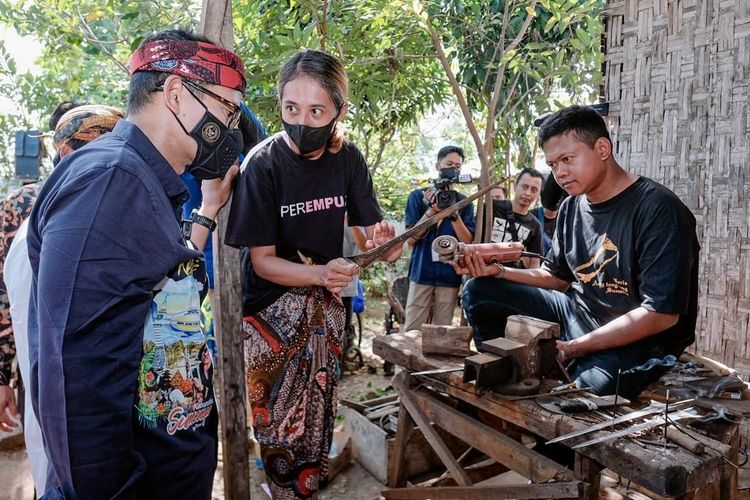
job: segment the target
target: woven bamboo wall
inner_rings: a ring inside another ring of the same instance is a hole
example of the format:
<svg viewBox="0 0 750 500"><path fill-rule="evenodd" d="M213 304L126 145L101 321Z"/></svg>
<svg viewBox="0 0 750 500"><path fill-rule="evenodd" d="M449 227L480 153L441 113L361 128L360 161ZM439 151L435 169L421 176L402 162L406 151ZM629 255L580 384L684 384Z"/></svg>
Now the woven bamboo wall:
<svg viewBox="0 0 750 500"><path fill-rule="evenodd" d="M605 11L606 33L606 62L605 95L610 104L610 124L613 128L618 157L625 168L663 183L675 192L696 215L701 248L699 314L694 351L733 366L746 377L750 374L750 141L748 135L750 80L750 0L608 0Z"/></svg>

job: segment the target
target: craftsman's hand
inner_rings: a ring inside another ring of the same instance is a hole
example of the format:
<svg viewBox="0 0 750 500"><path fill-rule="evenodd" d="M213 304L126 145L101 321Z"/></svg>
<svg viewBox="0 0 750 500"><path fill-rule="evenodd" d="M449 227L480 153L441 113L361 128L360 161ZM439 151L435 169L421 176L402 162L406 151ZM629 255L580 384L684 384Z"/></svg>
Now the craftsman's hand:
<svg viewBox="0 0 750 500"><path fill-rule="evenodd" d="M10 386L4 385L0 387L0 431L5 432L9 432L20 425L20 421L21 417L16 405L14 391Z"/></svg>
<svg viewBox="0 0 750 500"><path fill-rule="evenodd" d="M557 351L556 356L560 363L564 366L568 363L573 359L582 355L578 352L577 345L572 341L567 341L557 340L556 345Z"/></svg>
<svg viewBox="0 0 750 500"><path fill-rule="evenodd" d="M330 292L338 294L352 281L354 276L358 274L359 269L357 265L342 258L338 258L329 262L323 267L323 271L320 280L320 284L329 290Z"/></svg>
<svg viewBox="0 0 750 500"><path fill-rule="evenodd" d="M389 241L395 237L395 229L393 225L384 220L375 224L374 226L372 239L366 241L365 245L368 250L373 249ZM402 253L403 243L394 248L389 254L386 255L381 259L387 262L393 262L399 259Z"/></svg>
<svg viewBox="0 0 750 500"><path fill-rule="evenodd" d="M207 217L214 219L220 210L227 202L231 194L233 181L239 170L239 165L235 162L227 172L223 179L219 178L208 180L203 180L201 183L202 200L201 209L201 213Z"/></svg>
<svg viewBox="0 0 750 500"><path fill-rule="evenodd" d="M467 250L457 262L453 263L454 270L459 274L465 275L469 275L473 277L494 277L503 273L502 265L487 264L476 250Z"/></svg>

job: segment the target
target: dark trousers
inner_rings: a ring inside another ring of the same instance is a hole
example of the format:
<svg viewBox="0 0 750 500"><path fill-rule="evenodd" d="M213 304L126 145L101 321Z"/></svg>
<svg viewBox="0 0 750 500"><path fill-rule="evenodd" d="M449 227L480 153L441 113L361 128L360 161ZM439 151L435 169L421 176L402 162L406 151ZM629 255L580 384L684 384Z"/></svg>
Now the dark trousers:
<svg viewBox="0 0 750 500"><path fill-rule="evenodd" d="M462 303L468 321L474 330L474 341L481 348L481 342L503 336L508 315L524 315L560 324L562 340L572 340L587 334L602 325L582 310L568 294L494 278L478 278L469 280L464 287ZM660 377L667 369L660 363L667 353L654 342L646 339L627 346L596 352L573 360L567 368L578 387L591 387L593 393L601 395L616 393L618 373L620 369L619 394L630 399L635 398L647 385ZM647 364L656 366L641 366L653 359L657 360Z"/></svg>

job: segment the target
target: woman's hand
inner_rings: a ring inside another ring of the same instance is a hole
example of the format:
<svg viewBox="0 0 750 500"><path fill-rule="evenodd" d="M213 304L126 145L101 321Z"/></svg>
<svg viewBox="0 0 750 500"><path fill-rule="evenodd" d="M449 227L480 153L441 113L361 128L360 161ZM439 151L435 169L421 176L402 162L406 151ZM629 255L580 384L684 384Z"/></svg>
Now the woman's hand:
<svg viewBox="0 0 750 500"><path fill-rule="evenodd" d="M21 417L16 405L14 391L10 386L4 385L6 386L0 386L0 431L5 432L10 432L14 429L20 426Z"/></svg>
<svg viewBox="0 0 750 500"><path fill-rule="evenodd" d="M453 264L454 269L458 274L465 275L469 275L473 277L501 277L504 272L504 267L500 264L487 264L479 254L479 251L470 251L465 252L459 260Z"/></svg>
<svg viewBox="0 0 750 500"><path fill-rule="evenodd" d="M357 265L342 258L338 258L328 262L323 268L320 285L328 289L330 292L338 294L352 281L354 276L358 274L359 270Z"/></svg>
<svg viewBox="0 0 750 500"><path fill-rule="evenodd" d="M367 249L373 249L389 241L395 237L395 229L393 225L383 220L374 225L372 239L367 240L365 244ZM384 256L382 260L389 262L393 262L399 259L402 253L403 243L394 248L388 255Z"/></svg>

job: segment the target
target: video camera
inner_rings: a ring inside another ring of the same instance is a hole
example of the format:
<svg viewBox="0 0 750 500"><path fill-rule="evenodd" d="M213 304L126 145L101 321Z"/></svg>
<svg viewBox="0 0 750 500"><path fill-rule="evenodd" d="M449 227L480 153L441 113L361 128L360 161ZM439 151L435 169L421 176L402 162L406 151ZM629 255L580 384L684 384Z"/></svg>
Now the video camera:
<svg viewBox="0 0 750 500"><path fill-rule="evenodd" d="M434 202L438 209L444 209L453 205L460 199L457 191L450 189L450 185L457 183L463 184L473 182L473 177L469 174L461 174L459 169L455 168L446 168L440 170L440 177L432 181L434 187L437 191L434 196Z"/></svg>

